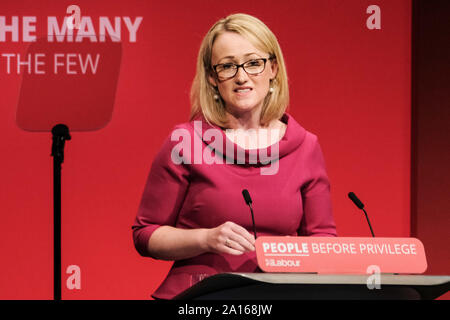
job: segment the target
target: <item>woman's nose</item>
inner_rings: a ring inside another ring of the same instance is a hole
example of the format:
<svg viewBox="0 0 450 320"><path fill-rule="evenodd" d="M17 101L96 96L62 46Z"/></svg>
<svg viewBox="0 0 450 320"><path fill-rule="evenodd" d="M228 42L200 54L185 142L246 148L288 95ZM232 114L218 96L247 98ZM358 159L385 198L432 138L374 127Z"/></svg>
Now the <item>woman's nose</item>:
<svg viewBox="0 0 450 320"><path fill-rule="evenodd" d="M244 69L242 66L240 69L239 67L235 76L235 79L236 83L243 83L247 81L248 79L248 75Z"/></svg>

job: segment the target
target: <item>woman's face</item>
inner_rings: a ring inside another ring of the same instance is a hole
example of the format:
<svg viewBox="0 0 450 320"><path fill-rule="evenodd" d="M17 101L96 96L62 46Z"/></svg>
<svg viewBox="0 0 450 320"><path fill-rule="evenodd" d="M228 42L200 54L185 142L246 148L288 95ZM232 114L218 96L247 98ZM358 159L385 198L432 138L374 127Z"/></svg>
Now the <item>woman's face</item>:
<svg viewBox="0 0 450 320"><path fill-rule="evenodd" d="M267 60L263 73L255 75L249 75L243 68L239 68L236 75L232 78L225 80L218 79L217 76L210 76L209 80L212 85L217 87L221 97L224 100L227 111L234 114L241 114L245 112L252 111L262 107L265 98L269 91L270 80L275 78L277 71L277 67L276 60ZM252 43L242 36L233 32L225 32L217 37L212 48L212 66L219 64L232 63L241 64L250 60L262 58L269 58L269 54L254 47Z"/></svg>

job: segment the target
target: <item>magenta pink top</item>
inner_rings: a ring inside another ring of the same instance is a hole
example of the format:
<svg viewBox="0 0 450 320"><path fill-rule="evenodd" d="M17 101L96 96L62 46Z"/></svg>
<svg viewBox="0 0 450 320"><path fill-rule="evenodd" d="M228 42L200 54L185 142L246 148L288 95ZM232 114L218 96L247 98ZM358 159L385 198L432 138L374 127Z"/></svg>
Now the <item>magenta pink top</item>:
<svg viewBox="0 0 450 320"><path fill-rule="evenodd" d="M204 228L214 228L230 220L242 226L253 234L251 213L242 196L242 190L247 188L253 201L253 209L257 235L263 236L336 236L330 196L330 186L321 149L317 137L300 126L293 117L286 113L280 120L287 124L286 132L278 144L278 151L271 145L267 149L245 150L229 140L219 127L209 125L204 119L177 125L172 132L175 138L168 137L153 162L143 194L135 222L132 227L135 247L142 256L150 256L147 250L148 241L154 231L162 225L168 225L183 229ZM168 275L152 296L161 299L170 299L207 276L224 272L259 272L254 251L237 256L226 254L205 253L188 259L175 261ZM208 134L219 132L207 129L219 129L222 140L210 138ZM209 164L204 154L212 155L218 163ZM274 155L272 163L267 164L267 158L259 155L266 155ZM261 169L272 167L263 175Z"/></svg>

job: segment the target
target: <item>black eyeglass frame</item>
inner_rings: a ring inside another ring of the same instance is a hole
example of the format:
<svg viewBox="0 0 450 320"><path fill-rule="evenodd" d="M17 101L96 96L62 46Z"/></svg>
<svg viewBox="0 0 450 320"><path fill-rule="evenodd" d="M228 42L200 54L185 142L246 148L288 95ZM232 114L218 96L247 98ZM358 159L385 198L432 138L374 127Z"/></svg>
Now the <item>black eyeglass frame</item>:
<svg viewBox="0 0 450 320"><path fill-rule="evenodd" d="M266 65L267 61L275 59L275 56L271 56L267 58L263 58L251 59L239 65L234 63L230 63L232 64L236 67L234 75L226 78L221 78L218 73L216 69L219 66L227 64L231 64L229 63L225 63L213 65L212 68L218 80L223 81L225 81L235 77L238 72L239 68L242 68L249 75L258 75L264 72ZM245 69L244 65L251 61L255 61L258 60L262 60L264 63L264 65L263 70L257 73L250 73Z"/></svg>

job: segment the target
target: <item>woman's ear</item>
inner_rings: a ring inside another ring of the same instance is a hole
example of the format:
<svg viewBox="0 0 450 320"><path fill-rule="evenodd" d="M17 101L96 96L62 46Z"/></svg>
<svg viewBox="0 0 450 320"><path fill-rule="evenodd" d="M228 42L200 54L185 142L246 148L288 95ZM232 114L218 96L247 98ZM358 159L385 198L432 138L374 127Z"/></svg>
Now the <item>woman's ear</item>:
<svg viewBox="0 0 450 320"><path fill-rule="evenodd" d="M272 58L274 59L270 60L271 64L271 71L272 75L271 76L271 80L274 80L276 78L278 71L278 64L276 58Z"/></svg>
<svg viewBox="0 0 450 320"><path fill-rule="evenodd" d="M208 80L210 84L214 87L217 87L218 86L217 83L216 79L213 73L209 72L208 76Z"/></svg>

